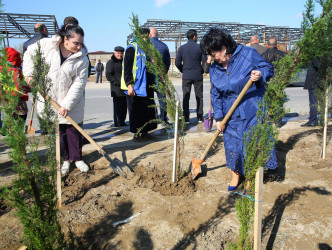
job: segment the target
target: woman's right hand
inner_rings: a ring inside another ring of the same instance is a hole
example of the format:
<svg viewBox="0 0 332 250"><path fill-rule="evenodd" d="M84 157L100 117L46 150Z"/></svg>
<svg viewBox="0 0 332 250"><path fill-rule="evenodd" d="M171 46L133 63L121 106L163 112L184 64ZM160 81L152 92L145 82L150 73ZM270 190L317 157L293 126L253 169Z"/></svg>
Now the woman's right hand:
<svg viewBox="0 0 332 250"><path fill-rule="evenodd" d="M129 85L128 86L128 95L132 97L134 97L136 95L135 91L132 86L131 84Z"/></svg>
<svg viewBox="0 0 332 250"><path fill-rule="evenodd" d="M216 124L218 130L222 132L224 131L225 127L225 125L222 126L222 121L217 121Z"/></svg>
<svg viewBox="0 0 332 250"><path fill-rule="evenodd" d="M68 110L66 109L67 108L61 107L58 112L61 116L65 118L67 116L68 112Z"/></svg>
<svg viewBox="0 0 332 250"><path fill-rule="evenodd" d="M30 87L33 81L33 77L31 76L25 76L25 78L24 78L26 82Z"/></svg>

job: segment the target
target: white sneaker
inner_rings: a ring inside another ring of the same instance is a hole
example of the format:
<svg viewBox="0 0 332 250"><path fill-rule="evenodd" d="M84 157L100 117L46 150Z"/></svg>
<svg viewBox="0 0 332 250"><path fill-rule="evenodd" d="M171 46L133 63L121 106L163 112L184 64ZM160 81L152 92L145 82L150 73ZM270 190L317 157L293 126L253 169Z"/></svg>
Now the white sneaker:
<svg viewBox="0 0 332 250"><path fill-rule="evenodd" d="M69 161L64 161L62 166L61 169L61 174L63 174L64 175L69 173L70 163Z"/></svg>
<svg viewBox="0 0 332 250"><path fill-rule="evenodd" d="M75 163L76 167L80 169L82 172L86 172L89 171L89 168L83 160L79 161L76 161Z"/></svg>

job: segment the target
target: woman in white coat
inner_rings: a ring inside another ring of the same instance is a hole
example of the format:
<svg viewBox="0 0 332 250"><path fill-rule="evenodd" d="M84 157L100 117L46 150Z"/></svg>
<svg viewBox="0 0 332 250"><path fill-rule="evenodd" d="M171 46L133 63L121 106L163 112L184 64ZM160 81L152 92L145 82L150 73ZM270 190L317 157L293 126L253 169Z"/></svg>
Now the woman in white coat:
<svg viewBox="0 0 332 250"><path fill-rule="evenodd" d="M83 43L84 39L84 32L82 28L77 25L68 24L61 27L56 36L52 38L45 38L39 41L42 53L46 61L50 65L48 76L51 81L51 90L49 94L61 107L58 114L60 137L61 154L64 160L61 170L62 175L69 172L70 161L75 161L75 165L83 172L89 171L89 168L82 159L82 137L75 127L74 127L64 118L68 115L78 124L82 124L84 116L84 91L88 76L88 70L89 62L87 56L88 52ZM27 82L31 85L34 66L32 56L36 53L37 43L29 46L24 56L23 73ZM37 101L37 111L40 117L43 117L43 102Z"/></svg>

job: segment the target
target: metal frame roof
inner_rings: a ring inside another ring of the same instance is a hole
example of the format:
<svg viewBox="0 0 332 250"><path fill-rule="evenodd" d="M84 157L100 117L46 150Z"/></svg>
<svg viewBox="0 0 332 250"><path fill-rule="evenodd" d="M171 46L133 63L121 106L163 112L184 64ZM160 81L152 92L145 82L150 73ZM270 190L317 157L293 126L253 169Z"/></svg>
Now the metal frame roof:
<svg viewBox="0 0 332 250"><path fill-rule="evenodd" d="M146 23L141 26L146 28L153 27L157 28L158 32L158 38L162 41L170 42L171 41L180 42L180 46L182 41L187 41L186 33L190 29L196 29L198 34L198 41L207 32L210 27L219 26L228 30L236 42L240 43L249 43L250 37L254 35L258 36L261 43L266 43L270 37L275 37L278 41L279 45L281 43L288 45L293 45L300 39L303 34L301 28L291 28L284 26L271 26L263 25L245 24L226 22L185 22L177 20L148 19ZM127 37L127 41L129 41L133 38L134 34L132 33Z"/></svg>
<svg viewBox="0 0 332 250"><path fill-rule="evenodd" d="M55 35L59 28L55 15L49 15L27 14L4 13L0 13L0 33L4 36L8 38L22 38L27 39L34 35L35 31L34 30L34 25L37 23L43 23L47 28L50 35Z"/></svg>

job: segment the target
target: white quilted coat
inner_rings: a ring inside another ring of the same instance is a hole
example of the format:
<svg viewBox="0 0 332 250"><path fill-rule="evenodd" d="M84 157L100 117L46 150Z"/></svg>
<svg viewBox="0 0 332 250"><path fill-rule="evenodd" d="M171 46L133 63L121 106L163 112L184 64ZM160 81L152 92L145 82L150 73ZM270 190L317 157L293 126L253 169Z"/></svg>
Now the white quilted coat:
<svg viewBox="0 0 332 250"><path fill-rule="evenodd" d="M68 115L77 123L83 122L84 116L84 107L85 103L84 92L88 76L88 70L89 62L87 56L88 52L85 46L83 44L80 51L72 55L64 61L62 65L60 65L61 62L59 49L60 39L59 35L51 38L45 38L40 41L41 51L46 61L50 67L48 75L51 81L51 93L49 93L52 99L60 105L68 110ZM38 45L34 44L30 45L24 55L23 62L23 72L24 76L33 76L33 63L32 56L34 55ZM44 105L43 100L39 95L37 103L37 109L38 115L42 117L42 113ZM59 124L71 124L63 117L58 114Z"/></svg>

